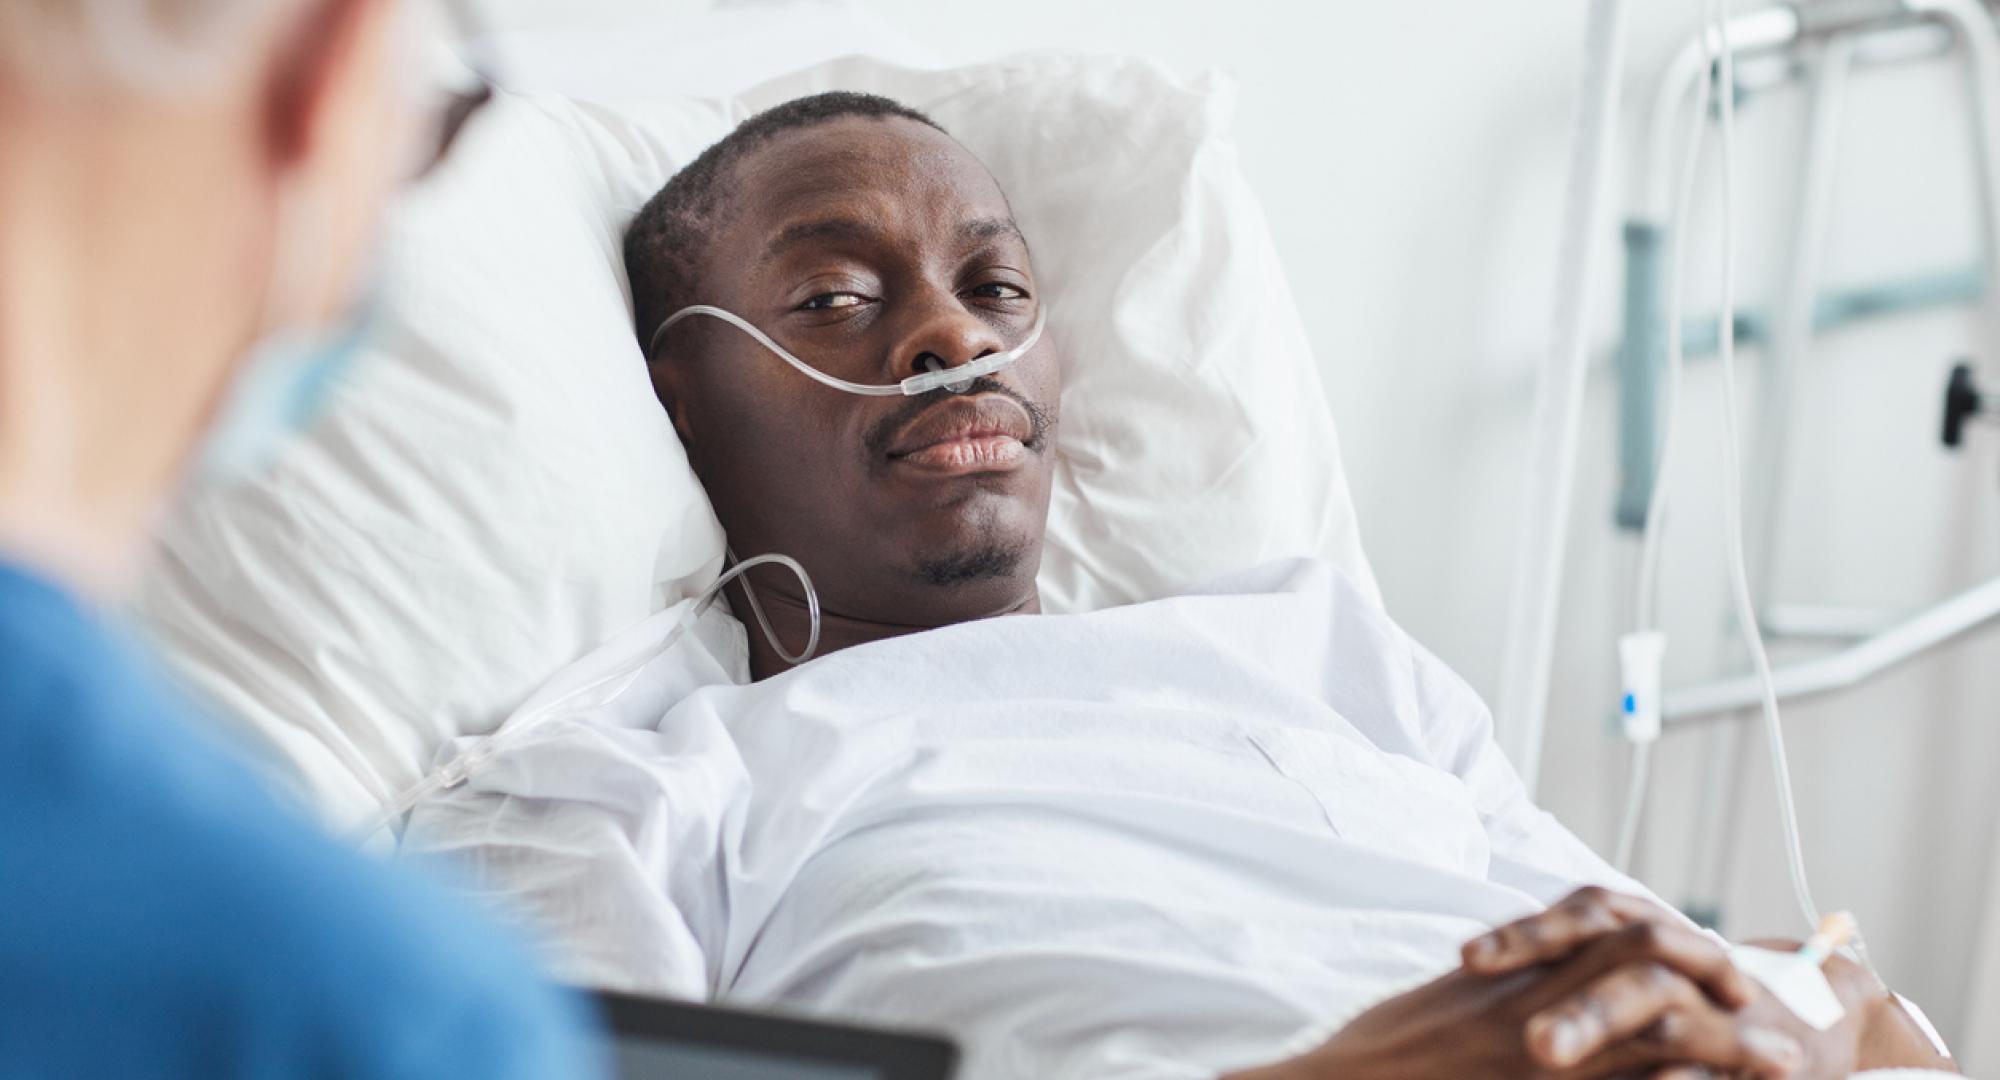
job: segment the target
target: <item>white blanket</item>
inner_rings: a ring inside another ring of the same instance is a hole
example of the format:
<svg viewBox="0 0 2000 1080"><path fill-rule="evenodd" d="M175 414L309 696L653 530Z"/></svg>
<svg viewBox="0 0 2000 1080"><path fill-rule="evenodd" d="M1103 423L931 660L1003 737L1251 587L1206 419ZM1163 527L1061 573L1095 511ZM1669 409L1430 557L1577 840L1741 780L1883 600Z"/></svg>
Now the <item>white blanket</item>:
<svg viewBox="0 0 2000 1080"><path fill-rule="evenodd" d="M1473 692L1329 567L1296 561L1265 568L1197 595L1083 615L995 618L843 651L761 684L741 685L741 633L725 620L684 641L691 660L651 674L613 703L535 726L471 781L415 814L408 844L465 862L478 886L529 912L565 975L590 984L946 1029L967 1046L966 1078L1199 1077L1269 1059L1284 1044L1455 965L1462 941L1590 882L1642 893L1526 799Z"/></svg>

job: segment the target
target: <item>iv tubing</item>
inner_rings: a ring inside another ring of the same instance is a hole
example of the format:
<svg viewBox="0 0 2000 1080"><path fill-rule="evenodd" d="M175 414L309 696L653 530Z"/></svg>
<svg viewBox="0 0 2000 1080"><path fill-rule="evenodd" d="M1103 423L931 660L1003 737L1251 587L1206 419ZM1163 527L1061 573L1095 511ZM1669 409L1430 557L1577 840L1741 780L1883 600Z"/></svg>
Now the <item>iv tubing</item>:
<svg viewBox="0 0 2000 1080"><path fill-rule="evenodd" d="M1668 282L1667 368L1661 408L1665 419L1654 483L1648 508L1637 581L1635 628L1642 631L1657 627L1658 567L1676 444L1675 431L1685 358L1682 312L1693 192L1699 164L1714 79L1701 79L1696 89L1686 153L1676 187ZM1629 870L1645 806L1650 777L1650 740L1634 744L1629 787L1613 859L1614 866L1622 872ZM1710 40L1704 27L1703 41Z"/></svg>
<svg viewBox="0 0 2000 1080"><path fill-rule="evenodd" d="M1730 581L1736 616L1762 687L1763 717L1786 848L1787 866L1796 900L1807 925L1816 928L1820 922L1819 910L1810 891L1771 665L1758 623L1746 567L1741 504L1742 470L1738 446L1739 426L1735 388L1734 323L1736 304L1735 110L1732 93L1720 94L1721 208L1724 224L1719 351L1725 426L1723 504ZM1726 20L1718 18L1720 80L1726 91L1734 75Z"/></svg>

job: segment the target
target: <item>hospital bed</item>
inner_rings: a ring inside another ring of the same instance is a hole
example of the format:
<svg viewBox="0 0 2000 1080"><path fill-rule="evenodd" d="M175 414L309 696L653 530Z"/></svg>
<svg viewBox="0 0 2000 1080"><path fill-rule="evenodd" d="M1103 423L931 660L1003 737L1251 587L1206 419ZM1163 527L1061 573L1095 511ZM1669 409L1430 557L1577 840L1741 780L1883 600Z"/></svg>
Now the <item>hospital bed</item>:
<svg viewBox="0 0 2000 1080"><path fill-rule="evenodd" d="M234 720L231 735L269 763L272 779L339 832L365 820L425 774L450 739L489 732L555 670L713 580L723 560L720 531L646 382L617 249L620 227L667 176L749 112L805 92L836 87L884 92L928 111L964 139L1009 190L1051 299L1050 332L1071 358L1042 594L1047 609L1071 612L1154 598L1276 555L1318 554L1374 593L1320 376L1260 212L1233 159L1230 82L1214 75L1183 79L1139 60L1050 56L925 71L935 58L838 3L800 5L792 40L731 52L744 27L728 13L704 31L685 19L656 34L497 35L473 44L513 92L463 138L463 153L401 209L386 241L392 284L372 355L341 390L331 417L255 482L198 496L162 526L161 558L136 612L181 676ZM710 85L659 86L677 54L717 74ZM839 58L852 47L911 61Z"/></svg>

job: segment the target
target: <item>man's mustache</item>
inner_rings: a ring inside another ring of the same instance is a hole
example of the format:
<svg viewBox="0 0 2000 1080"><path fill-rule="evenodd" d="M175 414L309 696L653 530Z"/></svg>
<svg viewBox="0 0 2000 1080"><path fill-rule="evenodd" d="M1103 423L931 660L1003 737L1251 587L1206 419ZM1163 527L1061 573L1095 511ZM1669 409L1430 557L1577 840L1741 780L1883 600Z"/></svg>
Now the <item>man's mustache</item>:
<svg viewBox="0 0 2000 1080"><path fill-rule="evenodd" d="M1031 422L1031 434L1024 447L1039 454L1045 450L1053 421L1051 411L990 376L981 376L973 380L972 385L962 394L941 388L912 397L870 428L863 439L872 456L879 457L887 453L895 438L922 414L943 401L955 397L992 393L1011 399L1024 410Z"/></svg>

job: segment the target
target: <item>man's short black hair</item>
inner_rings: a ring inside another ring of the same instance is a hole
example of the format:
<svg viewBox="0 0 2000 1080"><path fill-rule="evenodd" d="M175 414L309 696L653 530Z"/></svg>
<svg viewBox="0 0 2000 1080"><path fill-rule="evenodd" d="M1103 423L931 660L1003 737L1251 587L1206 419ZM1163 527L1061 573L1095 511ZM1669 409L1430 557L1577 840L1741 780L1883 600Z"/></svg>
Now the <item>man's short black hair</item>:
<svg viewBox="0 0 2000 1080"><path fill-rule="evenodd" d="M715 228L725 217L732 194L729 173L742 156L783 132L805 129L842 117L903 118L923 123L942 132L943 128L921 112L883 96L835 90L792 100L751 117L673 176L637 215L624 236L624 258L633 294L636 330L642 347L649 346L656 328L669 314L699 300L700 281Z"/></svg>

